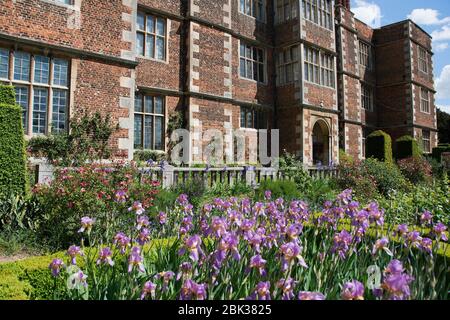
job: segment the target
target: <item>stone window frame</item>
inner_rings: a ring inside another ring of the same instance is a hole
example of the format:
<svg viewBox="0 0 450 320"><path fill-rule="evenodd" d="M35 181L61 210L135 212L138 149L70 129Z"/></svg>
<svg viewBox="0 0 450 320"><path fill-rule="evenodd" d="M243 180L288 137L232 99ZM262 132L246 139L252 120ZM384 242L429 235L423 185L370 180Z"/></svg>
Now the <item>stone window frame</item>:
<svg viewBox="0 0 450 320"><path fill-rule="evenodd" d="M334 29L334 21L333 12L334 8L333 5L332 0L302 0L302 6L303 18L319 26L328 30L333 31Z"/></svg>
<svg viewBox="0 0 450 320"><path fill-rule="evenodd" d="M373 87L368 85L361 82L360 84L361 86L361 108L364 110L372 112L374 111L374 91Z"/></svg>
<svg viewBox="0 0 450 320"><path fill-rule="evenodd" d="M335 60L333 56L324 52L320 49L308 46L304 46L304 56L303 60L304 64L304 81L310 83L328 88L335 89L336 87L336 81ZM325 84L323 74L326 73L331 82ZM309 78L312 73L313 77ZM326 59L321 57L326 56ZM327 64L330 63L331 67ZM327 62L325 65L325 59Z"/></svg>
<svg viewBox="0 0 450 320"><path fill-rule="evenodd" d="M431 131L429 130L422 130L422 145L424 153L431 153Z"/></svg>
<svg viewBox="0 0 450 320"><path fill-rule="evenodd" d="M299 0L274 0L275 20L275 24L280 24L293 20L297 19L299 14L298 11L299 4Z"/></svg>
<svg viewBox="0 0 450 320"><path fill-rule="evenodd" d="M358 61L359 65L367 69L368 70L373 70L373 64L374 66L373 57L373 50L372 45L360 39L359 38L358 53Z"/></svg>
<svg viewBox="0 0 450 320"><path fill-rule="evenodd" d="M427 89L423 87L421 87L420 90L420 111L423 113L430 114L431 109L430 106L430 91Z"/></svg>
<svg viewBox="0 0 450 320"><path fill-rule="evenodd" d="M167 118L167 97L159 94L135 93L135 104L133 112L135 120L133 126L135 137L133 142L133 146L135 150L153 151L162 152L166 152L166 140ZM151 146L150 148L145 148L145 117L151 117L152 121L152 141L150 142ZM136 146L136 117L137 115L142 117L141 128L141 141L140 146ZM156 139L156 118L162 119L161 138L161 148L157 148ZM153 101L153 112L147 112L145 109L145 103L147 98L151 98ZM164 112L160 113L155 112L155 102L157 98L161 98L163 111ZM137 101L140 96L142 99L141 111L136 110Z"/></svg>
<svg viewBox="0 0 450 320"><path fill-rule="evenodd" d="M81 0L70 0L70 3L68 4L60 0L40 0L40 1L48 3L54 5L66 8L71 10L80 11L81 4Z"/></svg>
<svg viewBox="0 0 450 320"><path fill-rule="evenodd" d="M146 59L158 62L168 63L169 50L168 46L169 38L169 22L168 18L152 13L146 12L140 9L137 14L136 21L136 54L138 58ZM154 37L154 57L147 55L147 38L152 36ZM164 50L164 55L163 59L157 58L157 42L158 38L163 38L164 44L163 46ZM139 52L137 48L138 40L138 34L144 34L143 51L143 55ZM154 28L154 32L147 31L147 21L149 15L155 19ZM163 35L158 34L158 20L163 20L165 30ZM145 30L140 29L138 23L138 19L140 15L144 15L144 22Z"/></svg>
<svg viewBox="0 0 450 320"><path fill-rule="evenodd" d="M14 86L16 91L16 98L19 98L19 104L23 110L23 123L25 135L32 136L46 135L52 132L59 132L67 130L70 112L70 108L71 60L68 58L51 55L47 55L20 49L16 50L9 48L0 47L0 50L6 50L8 53L8 71L7 78L0 78L0 83L5 83ZM16 80L14 71L15 67L15 57L18 52L29 55L28 76L28 80ZM47 83L36 82L35 79L35 56L48 58L49 62L48 79ZM66 80L66 85L54 84L55 66L55 61L59 60L67 63ZM60 113L56 115L53 104L54 104L54 92L66 92L66 103L65 108L62 118ZM35 109L35 102L36 94L40 89L45 89L47 93L46 98L46 110L44 111ZM23 93L17 91L26 87L27 99L23 100ZM55 124L60 124L63 117L63 128L59 129L54 127L56 118L58 119ZM35 127L34 120L43 121L43 126L39 124ZM35 119L34 115L45 113L45 118L39 117ZM34 128L37 128L37 132L35 132Z"/></svg>
<svg viewBox="0 0 450 320"><path fill-rule="evenodd" d="M267 22L267 5L266 0L239 0L239 10L238 8L239 13L257 20L257 21L265 23ZM256 6L255 3L261 5L261 7L260 8L257 4ZM261 13L262 11L262 15L261 17Z"/></svg>
<svg viewBox="0 0 450 320"><path fill-rule="evenodd" d="M429 70L429 65L428 61L429 55L426 49L419 45L418 46L418 67L419 71L424 73L427 74L428 74Z"/></svg>
<svg viewBox="0 0 450 320"><path fill-rule="evenodd" d="M241 106L240 109L240 128L243 129L254 129L252 130L267 129L268 127L268 115L267 111L261 110L256 109L251 107ZM248 117L250 115L251 119ZM265 124L266 125L260 125Z"/></svg>
<svg viewBox="0 0 450 320"><path fill-rule="evenodd" d="M301 49L299 45L294 45L285 48L277 54L277 85L282 86L291 84L298 80L298 75L300 68L300 51ZM292 70L292 79L289 79L288 74L289 76L289 68L293 69ZM287 59L287 53L289 53L289 59Z"/></svg>
<svg viewBox="0 0 450 320"><path fill-rule="evenodd" d="M239 78L245 80L263 84L267 84L267 53L266 49L249 44L239 39L238 45L239 55ZM248 48L250 48L253 56L255 49L262 52L262 56L263 60L262 62L257 60L253 57L251 58L247 57ZM258 71L257 79L254 78L254 65L257 64L259 68L262 64L263 68L263 76L261 80L259 76L261 71L258 67ZM252 66L252 78L247 77L248 71L247 69L249 61ZM246 61L245 62L246 75L244 77L242 74L242 60ZM242 56L241 47L245 45L245 56Z"/></svg>

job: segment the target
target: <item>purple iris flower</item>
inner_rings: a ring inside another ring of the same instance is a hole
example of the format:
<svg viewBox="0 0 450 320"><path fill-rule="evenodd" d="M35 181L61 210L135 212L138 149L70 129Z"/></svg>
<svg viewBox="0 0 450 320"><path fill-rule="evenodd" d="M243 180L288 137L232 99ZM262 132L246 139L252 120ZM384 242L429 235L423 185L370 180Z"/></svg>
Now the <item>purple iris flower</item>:
<svg viewBox="0 0 450 320"><path fill-rule="evenodd" d="M286 231L286 234L290 240L297 240L303 229L303 225L299 224L293 224L289 226Z"/></svg>
<svg viewBox="0 0 450 320"><path fill-rule="evenodd" d="M165 272L161 272L155 275L155 279L160 280L158 279L162 279L163 281L163 285L162 289L163 291L167 291L168 290L169 282L175 277L175 273L171 271L167 271Z"/></svg>
<svg viewBox="0 0 450 320"><path fill-rule="evenodd" d="M379 226L383 226L384 224L384 210L379 208L379 206L376 202L371 202L366 210L369 212L369 219L371 223L374 223Z"/></svg>
<svg viewBox="0 0 450 320"><path fill-rule="evenodd" d="M444 241L444 242L448 241L448 238L446 233L447 227L442 223L438 223L433 227L433 231L438 241Z"/></svg>
<svg viewBox="0 0 450 320"><path fill-rule="evenodd" d="M188 205L188 196L186 194L182 194L177 198L176 202L182 206L186 205L187 203Z"/></svg>
<svg viewBox="0 0 450 320"><path fill-rule="evenodd" d="M362 283L358 281L354 280L351 281L346 283L345 283L342 289L341 296L343 300L364 300L364 287Z"/></svg>
<svg viewBox="0 0 450 320"><path fill-rule="evenodd" d="M301 254L302 250L302 246L301 248L297 243L293 242L288 242L290 243L283 244L280 248L280 249L282 256L282 270L283 272L287 271L292 262L295 262L295 260L298 260L298 264L304 267L304 268L308 268L308 267L304 259Z"/></svg>
<svg viewBox="0 0 450 320"><path fill-rule="evenodd" d="M140 248L135 246L131 249L131 253L128 260L128 272L131 273L135 267L137 267L139 272L144 273L145 271L143 263L143 259L141 254L141 250Z"/></svg>
<svg viewBox="0 0 450 320"><path fill-rule="evenodd" d="M247 240L252 248L258 253L261 253L261 245L263 241L263 237L259 234L255 232L249 231L247 235Z"/></svg>
<svg viewBox="0 0 450 320"><path fill-rule="evenodd" d="M270 201L272 197L272 192L270 190L266 190L265 193L265 200Z"/></svg>
<svg viewBox="0 0 450 320"><path fill-rule="evenodd" d="M325 296L321 293L319 292L315 292L301 291L300 293L299 291L298 298L300 300L325 300Z"/></svg>
<svg viewBox="0 0 450 320"><path fill-rule="evenodd" d="M213 217L212 220L210 227L210 234L214 234L217 238L221 238L227 231L228 226L225 218L217 217Z"/></svg>
<svg viewBox="0 0 450 320"><path fill-rule="evenodd" d="M271 284L270 283L269 281L265 282L261 282L257 285L253 294L246 299L250 300L271 300L270 289Z"/></svg>
<svg viewBox="0 0 450 320"><path fill-rule="evenodd" d="M384 237L382 238L377 240L373 247L372 252L373 255L376 255L380 250L384 250L387 253L392 256L392 253L387 247L389 243L389 242L388 238Z"/></svg>
<svg viewBox="0 0 450 320"><path fill-rule="evenodd" d="M282 300L291 300L295 297L294 292L294 288L296 284L296 283L293 279L289 277L288 279L282 279L278 281L276 285L282 292Z"/></svg>
<svg viewBox="0 0 450 320"><path fill-rule="evenodd" d="M422 225L428 225L432 223L432 221L433 217L430 211L426 210L421 214L420 221Z"/></svg>
<svg viewBox="0 0 450 320"><path fill-rule="evenodd" d="M137 223L136 228L139 232L142 228L147 227L151 224L150 223L148 216L142 215L137 218Z"/></svg>
<svg viewBox="0 0 450 320"><path fill-rule="evenodd" d="M247 268L247 272L249 272L251 268L256 268L261 276L265 276L266 274L265 266L267 262L267 261L263 259L261 255L254 255L250 260L250 265L248 270Z"/></svg>
<svg viewBox="0 0 450 320"><path fill-rule="evenodd" d="M432 253L433 242L432 239L428 238L422 238L421 244L420 245L420 249L425 252L429 254L433 254Z"/></svg>
<svg viewBox="0 0 450 320"><path fill-rule="evenodd" d="M159 212L158 216L158 220L161 225L162 225L166 224L167 220L167 214L164 212Z"/></svg>
<svg viewBox="0 0 450 320"><path fill-rule="evenodd" d="M179 268L180 270L176 277L176 279L177 281L183 278L184 279L185 279L189 278L192 274L193 267L191 263L187 262L183 262L180 266Z"/></svg>
<svg viewBox="0 0 450 320"><path fill-rule="evenodd" d="M148 295L149 297L149 294L152 299L155 299L156 293L156 284L150 281L147 281L145 284L140 297L141 300L145 300Z"/></svg>
<svg viewBox="0 0 450 320"><path fill-rule="evenodd" d="M51 271L53 277L58 277L60 273L62 268L64 265L63 261L61 259L55 258L57 259L52 259L54 260L50 263L49 268Z"/></svg>
<svg viewBox="0 0 450 320"><path fill-rule="evenodd" d="M238 261L242 258L241 257L238 250L239 240L238 236L236 234L230 233L226 233L220 241L218 251L226 253L231 252L234 259Z"/></svg>
<svg viewBox="0 0 450 320"><path fill-rule="evenodd" d="M112 259L112 252L110 248L109 247L105 247L101 249L99 253L99 257L96 263L98 264L96 265L103 264L107 264L111 266L114 266L114 263Z"/></svg>
<svg viewBox="0 0 450 320"><path fill-rule="evenodd" d="M332 252L338 254L340 258L345 259L346 256L350 248L350 246L353 240L352 236L346 230L342 230L342 231L334 236L333 243Z"/></svg>
<svg viewBox="0 0 450 320"><path fill-rule="evenodd" d="M394 300L404 300L410 298L410 290L409 285L414 279L413 277L406 273L402 263L398 260L392 260L385 269L384 274L384 279L381 288L386 292L389 299Z"/></svg>
<svg viewBox="0 0 450 320"><path fill-rule="evenodd" d="M206 289L206 285L204 284L198 284L195 282L189 279L184 282L182 286L180 296L180 300L205 300L207 295Z"/></svg>
<svg viewBox="0 0 450 320"><path fill-rule="evenodd" d="M95 220L90 218L91 217L85 217L81 218L81 227L78 232L78 233L82 233L86 231L87 231L89 234L92 228L95 222Z"/></svg>
<svg viewBox="0 0 450 320"><path fill-rule="evenodd" d="M391 261L386 268L385 271L386 274L399 274L403 273L404 270L403 265L399 260L395 259Z"/></svg>
<svg viewBox="0 0 450 320"><path fill-rule="evenodd" d="M143 246L150 241L150 230L146 228L145 228L141 230L141 231L138 235L136 240L139 244L139 245Z"/></svg>
<svg viewBox="0 0 450 320"><path fill-rule="evenodd" d="M130 212L135 212L135 214L139 216L143 214L145 211L145 209L143 207L141 202L137 201L136 200L130 208L128 208L129 213Z"/></svg>
<svg viewBox="0 0 450 320"><path fill-rule="evenodd" d="M129 246L131 241L129 237L127 237L124 233L120 232L114 237L114 243L120 250L121 254L125 254L126 251Z"/></svg>
<svg viewBox="0 0 450 320"><path fill-rule="evenodd" d="M80 247L73 245L71 246L70 246L66 253L71 259L71 263L72 265L76 265L77 264L76 260L76 256L78 255L83 256L83 252L81 251Z"/></svg>
<svg viewBox="0 0 450 320"><path fill-rule="evenodd" d="M402 224L398 226L396 230L394 235L397 235L402 237L403 236L409 232L408 226L406 224Z"/></svg>
<svg viewBox="0 0 450 320"><path fill-rule="evenodd" d="M419 247L422 240L422 238L419 231L412 231L405 235L406 243L407 246L418 248Z"/></svg>
<svg viewBox="0 0 450 320"><path fill-rule="evenodd" d="M196 235L194 235L185 240L184 247L180 249L179 254L180 255L184 255L188 250L190 259L195 262L199 261L200 258L204 255L203 251L201 247L202 243L200 236Z"/></svg>
<svg viewBox="0 0 450 320"><path fill-rule="evenodd" d="M119 203L125 203L127 200L127 195L125 191L121 189L117 191L116 190L115 197L115 201Z"/></svg>

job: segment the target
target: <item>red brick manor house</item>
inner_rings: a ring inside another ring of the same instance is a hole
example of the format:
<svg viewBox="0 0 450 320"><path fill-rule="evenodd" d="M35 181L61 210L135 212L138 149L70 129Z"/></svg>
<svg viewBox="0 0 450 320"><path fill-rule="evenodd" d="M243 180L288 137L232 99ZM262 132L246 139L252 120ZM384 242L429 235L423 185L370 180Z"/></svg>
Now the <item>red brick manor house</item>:
<svg viewBox="0 0 450 320"><path fill-rule="evenodd" d="M279 128L281 148L302 156L306 164L338 162L339 148L358 158L364 158L365 138L372 130L383 129L395 139L408 133L421 141L427 153L437 144L431 37L413 22L408 20L375 29L356 19L351 11L349 0L184 0L0 0L0 82L15 85L17 104L22 105L25 133L29 136L67 129L69 120L82 110L97 111L110 115L121 126L113 141L116 156L132 159L135 149L166 151L168 139L166 129L171 113L182 112L191 131L191 161L197 161L203 144L197 128L222 130L225 136L225 151L233 152L233 130L241 129L250 145L257 141L257 129Z"/></svg>

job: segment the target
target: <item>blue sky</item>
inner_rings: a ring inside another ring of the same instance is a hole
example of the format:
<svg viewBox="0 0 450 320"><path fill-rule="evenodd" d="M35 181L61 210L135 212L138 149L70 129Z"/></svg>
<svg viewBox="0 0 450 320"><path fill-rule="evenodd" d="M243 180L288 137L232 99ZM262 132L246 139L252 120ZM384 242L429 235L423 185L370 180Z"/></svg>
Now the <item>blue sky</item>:
<svg viewBox="0 0 450 320"><path fill-rule="evenodd" d="M357 18L375 27L392 23L410 18L422 27L422 28L433 36L433 49L435 53L434 60L434 72L436 91L437 89L436 101L436 105L450 114L450 0L377 0L352 0L351 7Z"/></svg>

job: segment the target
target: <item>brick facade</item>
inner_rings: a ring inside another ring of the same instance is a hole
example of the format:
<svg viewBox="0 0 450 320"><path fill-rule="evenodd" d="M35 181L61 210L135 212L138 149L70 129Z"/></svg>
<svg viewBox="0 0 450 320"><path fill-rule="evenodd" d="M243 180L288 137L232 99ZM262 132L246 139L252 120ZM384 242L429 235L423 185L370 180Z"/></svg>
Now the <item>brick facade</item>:
<svg viewBox="0 0 450 320"><path fill-rule="evenodd" d="M254 109L256 115L265 114L264 127L280 129L280 148L301 156L306 164L339 162L339 147L360 160L364 155L363 137L374 129L383 129L396 138L408 133L421 140L424 131L430 132L431 147L437 144L431 37L409 20L374 30L354 17L347 0L330 1L330 25L319 25L307 17L301 1L294 1L288 18L281 19L277 1L264 1L264 14L256 18L241 12L239 0L116 0L112 1L74 0L72 5L64 5L55 0L0 0L0 49L9 50L12 60L17 50L41 56L63 58L69 61L69 96L67 107L69 119L83 111L108 113L120 128L112 142L116 157L133 159L136 126L135 99L138 95L163 97L165 128L173 112L181 112L190 131L190 162L202 161L206 142L203 136L204 130L218 130L224 134L224 154L235 155L235 140L243 136L251 149L244 157L249 163L257 162L256 148L258 137L257 128L241 128L241 112ZM152 44L145 42L145 54L139 54L137 35L139 31L138 13L164 20L164 32L155 31L145 36L146 41L158 36L164 37L164 59L147 56ZM307 53L310 49L318 53L320 67L327 65L322 59L327 58L333 72L324 84L323 68L319 70L318 82L307 78ZM278 57L292 47L297 51L290 81L280 82ZM263 66L254 62L252 71L242 76L242 45L262 53ZM360 65L360 41L370 46L373 64L370 68ZM373 108L369 110L363 108L362 85L373 90ZM421 107L423 88L429 92L429 111L424 113ZM426 51L427 73L420 70L419 55ZM47 113L52 113L53 104L50 96ZM1 82L18 83L13 79L0 79ZM36 86L30 79L31 95ZM30 95L29 100L31 114L34 106ZM51 116L46 124L50 132ZM166 145L170 137L164 136ZM228 162L238 161L229 157ZM259 81L250 78L257 75Z"/></svg>

